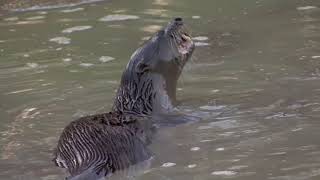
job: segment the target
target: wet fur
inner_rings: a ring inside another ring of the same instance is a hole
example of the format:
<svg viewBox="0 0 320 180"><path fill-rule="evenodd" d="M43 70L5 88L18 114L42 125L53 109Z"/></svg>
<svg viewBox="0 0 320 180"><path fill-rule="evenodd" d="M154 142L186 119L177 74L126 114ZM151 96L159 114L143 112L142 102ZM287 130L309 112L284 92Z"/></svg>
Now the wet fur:
<svg viewBox="0 0 320 180"><path fill-rule="evenodd" d="M67 169L70 174L72 179L97 179L101 177L109 175L119 170L123 170L132 165L142 162L151 158L151 153L147 147L151 140L154 130L153 121L149 119L157 113L169 112L173 107L175 100L176 88L176 84L184 65L192 54L193 48L186 54L179 54L177 46L182 39L178 37L181 24L181 19L172 22L165 28L160 31L133 54L122 76L121 83L116 96L112 112L83 117L70 123L63 131L61 135L54 153L54 161L57 166Z"/></svg>

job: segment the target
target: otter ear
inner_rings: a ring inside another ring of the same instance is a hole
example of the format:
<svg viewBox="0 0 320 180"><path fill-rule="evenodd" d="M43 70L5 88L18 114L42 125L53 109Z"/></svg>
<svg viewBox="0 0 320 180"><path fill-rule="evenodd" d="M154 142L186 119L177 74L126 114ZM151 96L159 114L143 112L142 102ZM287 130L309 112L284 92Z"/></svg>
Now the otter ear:
<svg viewBox="0 0 320 180"><path fill-rule="evenodd" d="M139 73L143 73L151 70L151 67L145 63L143 62L139 62L136 67L136 71Z"/></svg>

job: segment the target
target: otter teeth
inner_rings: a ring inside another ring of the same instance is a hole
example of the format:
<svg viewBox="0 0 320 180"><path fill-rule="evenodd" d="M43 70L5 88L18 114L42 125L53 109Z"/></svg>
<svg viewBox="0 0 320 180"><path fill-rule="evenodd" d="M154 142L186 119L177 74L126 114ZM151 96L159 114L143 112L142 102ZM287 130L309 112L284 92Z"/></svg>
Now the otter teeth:
<svg viewBox="0 0 320 180"><path fill-rule="evenodd" d="M191 38L188 36L184 34L182 34L181 37L186 41L191 41Z"/></svg>

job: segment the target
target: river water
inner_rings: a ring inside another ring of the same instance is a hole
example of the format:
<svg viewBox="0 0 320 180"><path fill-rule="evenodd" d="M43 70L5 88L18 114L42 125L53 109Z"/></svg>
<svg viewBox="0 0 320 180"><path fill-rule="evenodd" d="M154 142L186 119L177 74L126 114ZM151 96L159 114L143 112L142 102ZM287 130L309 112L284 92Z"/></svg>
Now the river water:
<svg viewBox="0 0 320 180"><path fill-rule="evenodd" d="M17 12L1 17L0 26L0 179L12 180L33 179L61 179L66 175L63 170L55 167L51 161L53 149L62 130L71 120L84 115L109 111L123 70L130 56L145 40L173 17L179 16L184 18L191 30L197 45L192 61L187 65L179 81L178 97L181 101L178 110L202 118L198 122L160 129L150 147L154 154L153 159L144 166L135 168L128 178L123 175L115 176L110 179L199 180L213 179L276 180L287 180L320 179L320 3L316 0L251 0L241 1L207 0L200 1L186 0L178 0L128 1L120 0L88 4L74 7Z"/></svg>

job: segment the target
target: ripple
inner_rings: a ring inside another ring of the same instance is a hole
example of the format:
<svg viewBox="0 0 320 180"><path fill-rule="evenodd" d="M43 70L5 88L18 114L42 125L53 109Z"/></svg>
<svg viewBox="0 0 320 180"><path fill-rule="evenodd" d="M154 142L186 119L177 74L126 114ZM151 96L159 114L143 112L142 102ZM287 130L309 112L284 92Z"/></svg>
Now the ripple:
<svg viewBox="0 0 320 180"><path fill-rule="evenodd" d="M176 163L169 162L165 162L167 163L162 164L162 167L172 167L176 165Z"/></svg>
<svg viewBox="0 0 320 180"><path fill-rule="evenodd" d="M108 15L99 19L99 21L109 22L110 21L119 21L130 20L134 20L139 19L139 17L134 15L124 15L118 14L114 14L112 15Z"/></svg>
<svg viewBox="0 0 320 180"><path fill-rule="evenodd" d="M211 44L204 42L195 42L195 44L194 42L195 46L199 47L208 46Z"/></svg>
<svg viewBox="0 0 320 180"><path fill-rule="evenodd" d="M16 17L13 17L5 18L4 21L15 21L19 20L19 18L15 16Z"/></svg>
<svg viewBox="0 0 320 180"><path fill-rule="evenodd" d="M226 149L222 147L223 148L216 148L216 151L224 151Z"/></svg>
<svg viewBox="0 0 320 180"><path fill-rule="evenodd" d="M151 33L154 33L160 30L161 28L162 30L162 26L156 25L148 25L144 27L143 26L142 31L143 31Z"/></svg>
<svg viewBox="0 0 320 180"><path fill-rule="evenodd" d="M210 126L215 127L221 128L224 129L234 128L239 126L239 125L238 121L234 120L223 120L225 121L221 121L213 122L209 123ZM225 132L225 134L231 134L235 132L233 132Z"/></svg>
<svg viewBox="0 0 320 180"><path fill-rule="evenodd" d="M86 4L96 2L103 1L101 0L84 0L86 1L81 1L77 3L71 3L65 4L67 3L63 4L59 3L56 5L37 5L30 7L26 8L22 8L12 9L12 11L22 12L27 11L41 10L48 9L53 9L67 7L71 7L83 4Z"/></svg>
<svg viewBox="0 0 320 180"><path fill-rule="evenodd" d="M226 107L226 106L221 105L219 106L211 106L208 105L204 106L198 107L203 110L207 110L211 111L220 110Z"/></svg>
<svg viewBox="0 0 320 180"><path fill-rule="evenodd" d="M288 114L283 112L279 112L279 113L269 116L265 117L265 119L272 119L285 118L298 117L298 115L296 114Z"/></svg>
<svg viewBox="0 0 320 180"><path fill-rule="evenodd" d="M319 8L315 6L303 6L301 7L297 7L297 10L303 11L306 10L311 10Z"/></svg>
<svg viewBox="0 0 320 180"><path fill-rule="evenodd" d="M187 167L191 169L192 168L194 168L198 165L194 164L189 164Z"/></svg>
<svg viewBox="0 0 320 180"><path fill-rule="evenodd" d="M41 20L31 20L29 21L19 21L14 24L18 25L22 25L33 24L37 24L45 22Z"/></svg>
<svg viewBox="0 0 320 180"><path fill-rule="evenodd" d="M70 13L75 12L82 11L85 9L83 8L75 8L71 9L67 9L59 11L61 12L64 13Z"/></svg>
<svg viewBox="0 0 320 180"><path fill-rule="evenodd" d="M81 31L85 30L90 29L93 27L91 26L76 26L74 27L68 28L63 30L62 33L72 33L77 31Z"/></svg>
<svg viewBox="0 0 320 180"><path fill-rule="evenodd" d="M35 63L27 63L26 65L31 68L35 68L39 67L39 64Z"/></svg>
<svg viewBox="0 0 320 180"><path fill-rule="evenodd" d="M35 13L42 15L48 14L48 12L44 11L39 11Z"/></svg>
<svg viewBox="0 0 320 180"><path fill-rule="evenodd" d="M79 65L83 67L90 67L94 65L95 64L89 63L80 63Z"/></svg>
<svg viewBox="0 0 320 180"><path fill-rule="evenodd" d="M146 14L151 15L163 16L162 17L167 15L164 13L168 11L165 9L147 9L142 13Z"/></svg>
<svg viewBox="0 0 320 180"><path fill-rule="evenodd" d="M285 155L288 153L286 152L273 152L275 153L270 153L266 155L273 156Z"/></svg>
<svg viewBox="0 0 320 180"><path fill-rule="evenodd" d="M205 41L209 39L208 37L204 36L198 36L191 38L196 41Z"/></svg>
<svg viewBox="0 0 320 180"><path fill-rule="evenodd" d="M49 40L51 42L55 42L59 44L70 44L71 40L70 38L64 37L56 37Z"/></svg>
<svg viewBox="0 0 320 180"><path fill-rule="evenodd" d="M215 171L211 173L212 175L223 176L232 176L237 174L237 172L233 171Z"/></svg>
<svg viewBox="0 0 320 180"><path fill-rule="evenodd" d="M232 170L239 170L244 168L248 168L248 166L246 165L236 165L238 166L233 166L227 169Z"/></svg>
<svg viewBox="0 0 320 180"><path fill-rule="evenodd" d="M10 92L6 93L6 95L15 94L26 92L34 90L35 89L29 88L31 89L24 89Z"/></svg>
<svg viewBox="0 0 320 180"><path fill-rule="evenodd" d="M193 147L189 150L192 151L199 151L200 149L200 147Z"/></svg>
<svg viewBox="0 0 320 180"><path fill-rule="evenodd" d="M26 18L26 20L38 20L43 19L47 16L34 16Z"/></svg>
<svg viewBox="0 0 320 180"><path fill-rule="evenodd" d="M191 19L200 19L201 17L202 16L195 15L191 17L193 18Z"/></svg>
<svg viewBox="0 0 320 180"><path fill-rule="evenodd" d="M104 63L109 62L114 60L116 58L114 58L110 56L102 56L99 58L99 62L100 61Z"/></svg>
<svg viewBox="0 0 320 180"><path fill-rule="evenodd" d="M73 60L70 58L63 58L62 61L65 62L69 62Z"/></svg>

